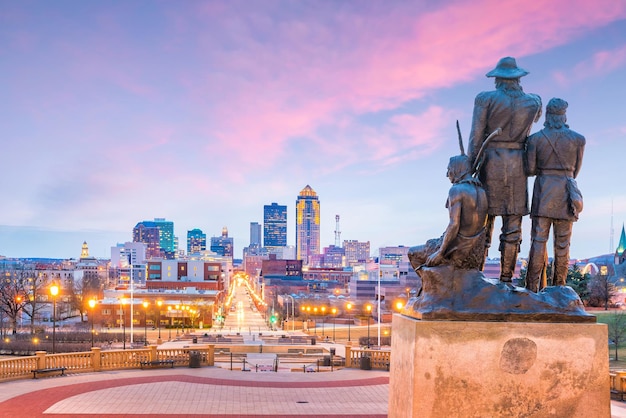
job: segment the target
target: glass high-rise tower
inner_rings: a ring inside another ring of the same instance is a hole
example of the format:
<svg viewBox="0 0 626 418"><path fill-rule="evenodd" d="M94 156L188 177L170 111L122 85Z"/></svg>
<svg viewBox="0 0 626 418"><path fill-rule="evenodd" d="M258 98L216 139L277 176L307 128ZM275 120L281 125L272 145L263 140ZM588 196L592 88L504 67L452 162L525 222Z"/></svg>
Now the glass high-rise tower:
<svg viewBox="0 0 626 418"><path fill-rule="evenodd" d="M154 222L159 229L160 233L160 246L162 250L166 253L174 253L176 250L174 235L174 224L172 221L168 221L163 218L155 218Z"/></svg>
<svg viewBox="0 0 626 418"><path fill-rule="evenodd" d="M187 254L197 254L206 251L206 234L201 230L196 228L187 232Z"/></svg>
<svg viewBox="0 0 626 418"><path fill-rule="evenodd" d="M280 247L285 247L287 244L287 205L279 205L275 202L270 205L264 205L264 213L263 236L264 246L270 250Z"/></svg>
<svg viewBox="0 0 626 418"><path fill-rule="evenodd" d="M296 203L296 258L303 261L303 264L308 265L311 260L311 256L320 254L320 203L316 192L308 185L299 193Z"/></svg>

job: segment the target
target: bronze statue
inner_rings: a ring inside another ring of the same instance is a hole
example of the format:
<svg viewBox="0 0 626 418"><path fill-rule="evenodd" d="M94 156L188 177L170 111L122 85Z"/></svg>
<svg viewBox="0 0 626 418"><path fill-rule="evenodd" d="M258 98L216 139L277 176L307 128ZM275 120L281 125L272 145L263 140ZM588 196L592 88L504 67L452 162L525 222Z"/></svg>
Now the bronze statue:
<svg viewBox="0 0 626 418"><path fill-rule="evenodd" d="M587 313L577 293L565 284L572 223L582 208L582 198L574 180L580 168L585 141L583 137L568 128L565 117L566 102L555 98L548 103L545 128L528 138L531 124L540 118L542 100L536 95L523 93L518 80L528 72L517 67L514 58L503 58L487 76L496 78L496 91L481 93L476 97L469 151L465 156L460 133L461 156L451 157L448 167L448 176L452 183L446 205L449 212L449 223L442 237L429 240L426 244L410 248L408 255L412 266L422 279L420 290L404 307L401 314L422 320L495 321L587 323L597 322L595 316ZM521 240L521 217L528 213L527 179L528 175L536 175L532 206L532 241L526 288L512 285L511 281ZM501 274L499 279L486 278L482 270L496 216L502 216L503 226L500 238ZM546 242L551 226L555 232L555 286L546 287L538 292L538 282L546 263Z"/></svg>
<svg viewBox="0 0 626 418"><path fill-rule="evenodd" d="M496 90L478 94L475 99L468 153L471 162L478 170L478 176L486 191L488 203L488 214L486 226L486 239L483 260L486 256L492 239L495 216L502 216L502 226L500 238L501 266L500 281L511 282L521 241L521 231L522 217L529 213L528 206L527 178L524 166L524 152L526 142L532 123L537 121L541 115L541 100L538 95L524 93L519 80L529 72L518 67L514 58L506 57L499 61L496 68L486 74L487 77L495 77ZM479 158L478 153L488 135L498 128L502 128L502 134L485 146L484 156Z"/></svg>
<svg viewBox="0 0 626 418"><path fill-rule="evenodd" d="M457 268L468 269L476 269L482 264L484 251L485 231L485 225L487 214L487 199L486 194L479 180L471 176L473 171L468 157L464 154L450 158L446 175L452 183L446 203L449 213L449 223L441 238L428 240L426 244L410 248L408 256L414 269L418 271L421 266L451 265ZM462 154L463 152L462 143L459 136Z"/></svg>
<svg viewBox="0 0 626 418"><path fill-rule="evenodd" d="M526 277L526 289L536 292L547 284L540 282L540 278L546 277L543 273L546 267L546 245L551 227L553 228L554 244L554 285L565 286L568 268L570 240L573 222L578 219L578 214L582 209L582 197L575 181L581 167L586 139L580 134L568 128L566 114L568 102L554 97L547 105L544 129L530 136L527 143L527 167L529 176L535 176L531 210L532 227L529 260Z"/></svg>

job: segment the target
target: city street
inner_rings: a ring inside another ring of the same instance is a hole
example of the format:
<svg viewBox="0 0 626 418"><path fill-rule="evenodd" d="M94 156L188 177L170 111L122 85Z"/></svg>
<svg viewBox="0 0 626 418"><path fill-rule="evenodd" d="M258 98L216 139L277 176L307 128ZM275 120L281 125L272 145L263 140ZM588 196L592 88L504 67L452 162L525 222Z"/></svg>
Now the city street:
<svg viewBox="0 0 626 418"><path fill-rule="evenodd" d="M258 311L253 301L254 296L246 284L244 280L236 279L230 301L230 305L227 311L223 329L226 333L257 333L270 330L264 318L263 313Z"/></svg>

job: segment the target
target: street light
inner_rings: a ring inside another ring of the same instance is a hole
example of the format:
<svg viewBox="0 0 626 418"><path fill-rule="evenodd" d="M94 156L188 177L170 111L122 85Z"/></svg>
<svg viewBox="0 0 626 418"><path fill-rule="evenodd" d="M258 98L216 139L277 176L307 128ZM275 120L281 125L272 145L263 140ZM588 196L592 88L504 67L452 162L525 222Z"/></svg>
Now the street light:
<svg viewBox="0 0 626 418"><path fill-rule="evenodd" d="M53 301L53 314L52 312L53 323L52 354L55 354L55 343L56 335L55 337L56 329L56 297L58 296L59 292L59 286L56 284L54 282L50 288L50 293L52 297Z"/></svg>
<svg viewBox="0 0 626 418"><path fill-rule="evenodd" d="M170 319L170 324L168 332L168 341L171 341L171 330L173 326L173 321L172 312L172 307L170 306L167 307L168 313L168 315Z"/></svg>
<svg viewBox="0 0 626 418"><path fill-rule="evenodd" d="M336 317L337 309L333 307L331 310L333 317L333 342L336 340L335 335L335 329Z"/></svg>
<svg viewBox="0 0 626 418"><path fill-rule="evenodd" d="M161 307L163 303L160 299L156 303L158 308L157 319L158 335L158 339L161 340L160 322L161 314Z"/></svg>
<svg viewBox="0 0 626 418"><path fill-rule="evenodd" d="M292 313L292 320L291 318L292 324L292 332L295 331L295 301L294 297L290 295L285 295L290 298L291 298L292 304L291 303Z"/></svg>
<svg viewBox="0 0 626 418"><path fill-rule="evenodd" d="M147 346L147 312L149 304L149 302L145 301L144 300L142 304L144 308L144 346Z"/></svg>
<svg viewBox="0 0 626 418"><path fill-rule="evenodd" d="M23 328L23 306L19 306L22 302L22 296L18 295L16 297L16 313L19 312L20 312L20 327ZM16 324L17 322L17 315L16 317Z"/></svg>
<svg viewBox="0 0 626 418"><path fill-rule="evenodd" d="M90 316L91 320L91 346L93 349L94 345L94 316L93 318L94 309L96 305L96 300L94 299L90 299L88 303L91 310Z"/></svg>
<svg viewBox="0 0 626 418"><path fill-rule="evenodd" d="M326 307L324 306L321 307L322 317L322 337L325 337L325 330L324 332L325 324L325 315Z"/></svg>
<svg viewBox="0 0 626 418"><path fill-rule="evenodd" d="M366 307L367 313L368 311L367 326L367 347L369 350L370 346L370 325L372 306L368 304Z"/></svg>
<svg viewBox="0 0 626 418"><path fill-rule="evenodd" d="M348 327L348 340L350 343L351 339L350 331L351 321L351 316L350 311L352 307L352 304L347 302L346 309L348 312L348 320L349 318Z"/></svg>
<svg viewBox="0 0 626 418"><path fill-rule="evenodd" d="M125 299L121 297L120 301L121 313L120 311L121 325L123 329L123 348L125 351L126 345L126 336L125 315L125 306L124 308L125 303Z"/></svg>
<svg viewBox="0 0 626 418"><path fill-rule="evenodd" d="M178 317L178 316L180 305L175 305L176 313L177 319ZM176 334L178 337L179 333L178 324L176 327Z"/></svg>

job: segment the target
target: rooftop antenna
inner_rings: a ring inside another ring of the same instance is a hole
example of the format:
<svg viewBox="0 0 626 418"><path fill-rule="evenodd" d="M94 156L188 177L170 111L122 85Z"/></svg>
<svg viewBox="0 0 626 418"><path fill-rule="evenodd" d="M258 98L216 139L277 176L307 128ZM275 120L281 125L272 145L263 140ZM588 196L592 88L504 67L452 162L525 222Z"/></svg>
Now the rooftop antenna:
<svg viewBox="0 0 626 418"><path fill-rule="evenodd" d="M337 247L341 247L340 238L341 233L340 230L340 215L336 215L335 217L336 221L336 227L334 232L335 234L335 246Z"/></svg>

